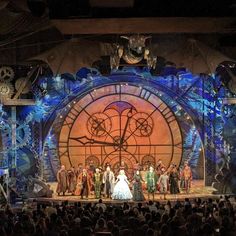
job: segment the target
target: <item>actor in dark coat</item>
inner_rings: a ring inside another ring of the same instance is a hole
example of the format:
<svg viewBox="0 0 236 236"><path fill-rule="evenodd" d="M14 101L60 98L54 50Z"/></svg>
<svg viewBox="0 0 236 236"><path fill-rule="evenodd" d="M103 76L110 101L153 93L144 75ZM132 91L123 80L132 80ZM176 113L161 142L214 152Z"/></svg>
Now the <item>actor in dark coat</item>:
<svg viewBox="0 0 236 236"><path fill-rule="evenodd" d="M74 168L75 167L71 167L68 171L67 173L68 177L68 193L71 193L73 196L75 193L75 192L77 184L76 172Z"/></svg>
<svg viewBox="0 0 236 236"><path fill-rule="evenodd" d="M170 190L170 194L177 194L181 191L179 191L179 186L178 182L179 180L179 176L176 166L173 166L173 168L170 172L169 177Z"/></svg>
<svg viewBox="0 0 236 236"><path fill-rule="evenodd" d="M60 170L57 173L57 179L58 183L56 192L57 192L59 196L62 192L63 194L64 197L66 190L67 192L68 187L67 182L68 184L67 174L67 170L66 172L65 167L66 166L62 165Z"/></svg>
<svg viewBox="0 0 236 236"><path fill-rule="evenodd" d="M141 201L145 200L144 197L142 188L142 184L143 180L141 175L140 174L139 170L137 170L134 175L133 182L133 200L136 201Z"/></svg>

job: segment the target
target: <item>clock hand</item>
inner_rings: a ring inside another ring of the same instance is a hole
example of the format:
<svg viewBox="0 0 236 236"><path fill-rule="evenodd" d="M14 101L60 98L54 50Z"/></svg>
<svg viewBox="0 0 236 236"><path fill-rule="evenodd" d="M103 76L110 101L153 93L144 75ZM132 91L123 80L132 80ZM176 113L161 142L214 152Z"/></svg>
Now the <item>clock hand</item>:
<svg viewBox="0 0 236 236"><path fill-rule="evenodd" d="M129 136L124 140L124 142L128 142L127 141L142 125L147 121L147 119L151 117L151 115L159 108L155 108L148 116L148 117L141 122L139 124L133 131L134 132L131 132Z"/></svg>
<svg viewBox="0 0 236 236"><path fill-rule="evenodd" d="M116 146L116 144L114 143L102 141L97 140L88 138L87 136L82 136L80 137L75 138L71 137L70 139L75 140L79 142L84 145L88 144L92 144L95 143L107 145L112 146Z"/></svg>
<svg viewBox="0 0 236 236"><path fill-rule="evenodd" d="M121 146L124 142L124 139L128 126L130 120L132 116L132 112L133 108L130 108L130 110L127 115L128 116L125 126L122 136L120 140L120 144Z"/></svg>

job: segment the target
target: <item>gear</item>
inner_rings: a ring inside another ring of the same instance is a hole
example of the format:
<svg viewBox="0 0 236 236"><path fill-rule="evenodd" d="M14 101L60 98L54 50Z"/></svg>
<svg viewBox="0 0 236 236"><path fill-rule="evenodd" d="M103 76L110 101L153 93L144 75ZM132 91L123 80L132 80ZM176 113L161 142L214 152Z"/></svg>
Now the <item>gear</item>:
<svg viewBox="0 0 236 236"><path fill-rule="evenodd" d="M11 67L7 66L4 66L0 67L0 82L10 82L14 77L14 73L15 75L14 71Z"/></svg>
<svg viewBox="0 0 236 236"><path fill-rule="evenodd" d="M28 124L23 123L21 124L17 122L16 127L16 147L17 149L27 145L29 143L31 136L31 130ZM7 131L6 129L4 133L3 131L3 140L5 140L5 143L7 147L11 147L8 149L11 150L12 142L12 136L11 125L7 126Z"/></svg>
<svg viewBox="0 0 236 236"><path fill-rule="evenodd" d="M12 84L8 83L0 83L0 97L3 98L1 97L7 98L11 98L11 96L12 96L14 92L14 88L13 88Z"/></svg>

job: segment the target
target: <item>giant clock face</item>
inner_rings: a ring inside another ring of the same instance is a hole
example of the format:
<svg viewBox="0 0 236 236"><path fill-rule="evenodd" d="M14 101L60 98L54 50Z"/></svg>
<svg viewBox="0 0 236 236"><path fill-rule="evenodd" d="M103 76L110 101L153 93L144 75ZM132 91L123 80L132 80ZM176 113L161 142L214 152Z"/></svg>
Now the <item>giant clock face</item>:
<svg viewBox="0 0 236 236"><path fill-rule="evenodd" d="M129 172L132 172L133 166L138 162L144 165L148 163L155 164L160 158L167 167L172 163L179 165L182 157L182 139L179 126L173 113L169 107L157 96L144 88L136 86L124 84L116 84L102 87L90 92L83 97L72 102L69 106L71 107L64 119L59 138L59 156L61 163L67 167L76 166L81 163L85 166L89 161L93 161L97 165L102 166L108 163L116 170L123 161Z"/></svg>

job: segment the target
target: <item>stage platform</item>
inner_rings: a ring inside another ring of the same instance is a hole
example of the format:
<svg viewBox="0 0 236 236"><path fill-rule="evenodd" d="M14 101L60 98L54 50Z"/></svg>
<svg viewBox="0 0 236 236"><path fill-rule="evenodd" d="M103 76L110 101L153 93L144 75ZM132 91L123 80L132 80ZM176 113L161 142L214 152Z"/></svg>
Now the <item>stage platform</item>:
<svg viewBox="0 0 236 236"><path fill-rule="evenodd" d="M212 198L218 198L221 196L219 195L213 194L214 189L213 187L205 186L203 180L196 180L194 181L193 181L191 190L189 194L182 192L181 193L176 195L168 194L166 196L166 200L163 199L163 195L158 193L155 194L155 196L154 201L165 202L169 200L175 202L176 200L183 201L184 201L185 198L189 198L191 200L197 198L201 198L205 199ZM67 194L64 196L58 196L55 190L56 190L57 183L55 182L53 183L49 183L54 192L54 193L52 198L38 198L34 199L38 202L47 203L47 202L60 203L64 201L68 201L70 203L80 202L83 203L89 203L87 202L95 203L99 200L94 198L94 195L90 195L88 199L81 199L80 196L73 196L69 194ZM102 198L104 203L111 204L117 204L122 203L125 201L114 200L106 198ZM147 199L148 201L147 195L148 194L144 193L146 201ZM131 200L127 202L133 203L135 202Z"/></svg>

